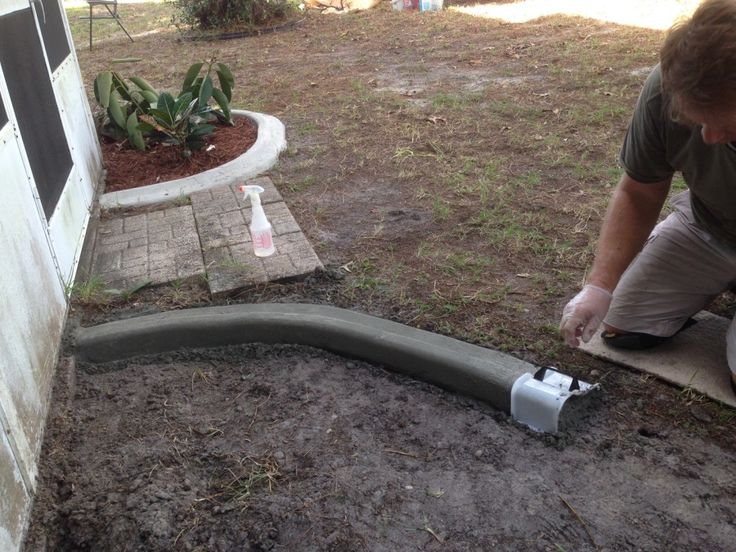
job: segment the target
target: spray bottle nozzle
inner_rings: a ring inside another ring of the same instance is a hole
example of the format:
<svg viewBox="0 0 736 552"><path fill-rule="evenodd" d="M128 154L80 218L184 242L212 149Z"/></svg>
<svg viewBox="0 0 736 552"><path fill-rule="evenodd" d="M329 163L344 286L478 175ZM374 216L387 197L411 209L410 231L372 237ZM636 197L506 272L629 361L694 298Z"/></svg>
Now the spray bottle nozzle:
<svg viewBox="0 0 736 552"><path fill-rule="evenodd" d="M263 187L256 185L241 185L239 188L240 191L244 193L243 199L246 199L250 194L251 198L251 201L260 199L259 195L265 191Z"/></svg>

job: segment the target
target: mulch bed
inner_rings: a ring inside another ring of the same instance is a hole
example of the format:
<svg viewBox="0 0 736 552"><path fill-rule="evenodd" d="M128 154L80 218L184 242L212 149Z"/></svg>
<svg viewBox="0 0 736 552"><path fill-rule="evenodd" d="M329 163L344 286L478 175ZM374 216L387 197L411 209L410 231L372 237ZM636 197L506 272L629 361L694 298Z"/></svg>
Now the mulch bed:
<svg viewBox="0 0 736 552"><path fill-rule="evenodd" d="M127 142L112 142L102 137L101 144L104 165L107 171L105 191L110 192L128 189L189 176L221 165L241 155L251 147L257 138L257 127L248 117L236 117L234 126L219 125L207 140L207 146L193 152L189 158L182 157L180 148L158 144L153 145L142 151L131 148Z"/></svg>

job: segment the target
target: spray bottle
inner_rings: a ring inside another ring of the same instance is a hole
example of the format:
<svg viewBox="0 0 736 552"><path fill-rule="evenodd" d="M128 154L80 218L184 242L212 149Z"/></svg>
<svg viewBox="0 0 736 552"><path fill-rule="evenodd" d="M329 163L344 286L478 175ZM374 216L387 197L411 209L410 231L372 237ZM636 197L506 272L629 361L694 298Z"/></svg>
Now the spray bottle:
<svg viewBox="0 0 736 552"><path fill-rule="evenodd" d="M239 188L244 194L244 199L249 195L252 209L250 231L255 255L259 257L266 257L272 255L275 251L272 235L272 227L267 218L261 204L260 194L264 192L264 188L256 185L243 185Z"/></svg>

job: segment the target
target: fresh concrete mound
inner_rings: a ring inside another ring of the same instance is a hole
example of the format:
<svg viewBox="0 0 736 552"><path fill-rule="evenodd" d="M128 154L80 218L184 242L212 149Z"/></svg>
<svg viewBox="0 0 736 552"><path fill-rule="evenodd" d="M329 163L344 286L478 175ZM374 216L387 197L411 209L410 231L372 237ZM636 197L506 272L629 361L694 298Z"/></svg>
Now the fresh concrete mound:
<svg viewBox="0 0 736 552"><path fill-rule="evenodd" d="M302 344L324 349L349 357L359 358L385 365L399 372L481 400L507 412L511 411L511 389L520 376L537 372L535 366L505 354L447 337L371 316L328 306L300 304L256 304L205 308L170 312L117 321L79 330L77 336L77 354L80 359L93 362L106 362L140 355L161 353L182 348L214 347L253 342Z"/></svg>

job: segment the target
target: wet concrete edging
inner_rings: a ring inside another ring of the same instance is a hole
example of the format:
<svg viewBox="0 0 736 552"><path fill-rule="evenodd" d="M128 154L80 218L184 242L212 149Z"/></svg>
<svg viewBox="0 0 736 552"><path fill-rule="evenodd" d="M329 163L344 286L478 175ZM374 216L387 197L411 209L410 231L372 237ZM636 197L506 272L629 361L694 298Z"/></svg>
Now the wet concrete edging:
<svg viewBox="0 0 736 552"><path fill-rule="evenodd" d="M312 346L350 357L359 358L381 364L393 370L481 400L509 413L512 386L522 374L535 372L537 367L511 356L444 336L364 314L328 306L304 304L249 304L175 311L122 320L76 330L76 354L78 359L91 362L105 362L129 358L140 355L162 353L178 349L224 346L245 343L286 343Z"/></svg>

